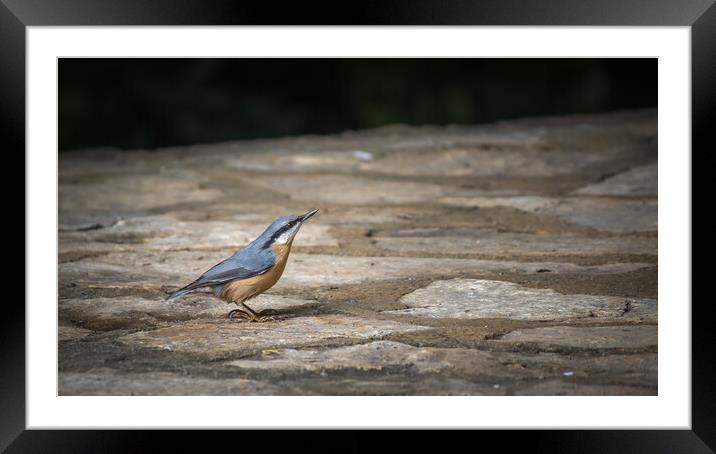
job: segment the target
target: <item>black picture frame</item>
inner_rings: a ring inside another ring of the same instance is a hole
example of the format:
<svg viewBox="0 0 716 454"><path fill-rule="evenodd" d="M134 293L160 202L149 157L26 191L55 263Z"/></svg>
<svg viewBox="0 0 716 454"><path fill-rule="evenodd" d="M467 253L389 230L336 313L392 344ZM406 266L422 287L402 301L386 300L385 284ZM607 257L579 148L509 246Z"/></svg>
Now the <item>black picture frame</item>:
<svg viewBox="0 0 716 454"><path fill-rule="evenodd" d="M700 161L713 152L711 125L707 118L716 105L716 7L713 0L670 1L666 0L508 0L433 2L422 0L405 1L319 2L281 2L280 7L272 2L216 0L54 0L0 0L0 120L4 127L4 156L25 154L25 34L27 26L217 25L448 25L505 26L516 25L585 26L691 26L692 102L692 156L700 155ZM716 447L716 379L713 360L715 350L707 301L692 303L692 430L609 430L519 431L524 445L533 448L545 444L554 452L603 452L613 450L621 452L713 452ZM190 448L189 432L25 430L25 330L23 305L5 303L0 332L0 451L19 452L51 451L86 452L125 452L165 447L167 437ZM294 433L286 437L270 437L270 446L299 446L316 439L315 435ZM214 443L241 443L245 436L224 431L216 435L203 435L201 445L204 450ZM358 439L356 433L333 432L342 437L346 450L361 451L375 446ZM479 435L481 447L494 441L503 444L508 437L512 448L513 435L500 431L484 431ZM385 449L407 447L405 437L396 437L380 445ZM414 432L410 437L411 442L421 443L426 435Z"/></svg>

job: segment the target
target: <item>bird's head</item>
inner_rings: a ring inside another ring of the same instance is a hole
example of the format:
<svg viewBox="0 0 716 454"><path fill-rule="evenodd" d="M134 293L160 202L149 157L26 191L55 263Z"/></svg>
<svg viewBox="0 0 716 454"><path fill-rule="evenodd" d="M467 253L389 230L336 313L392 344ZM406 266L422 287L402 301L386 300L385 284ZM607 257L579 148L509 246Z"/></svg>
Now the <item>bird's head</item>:
<svg viewBox="0 0 716 454"><path fill-rule="evenodd" d="M264 237L267 244L286 244L292 240L298 232L303 223L319 211L317 208L302 215L291 215L281 216L272 223L261 236Z"/></svg>

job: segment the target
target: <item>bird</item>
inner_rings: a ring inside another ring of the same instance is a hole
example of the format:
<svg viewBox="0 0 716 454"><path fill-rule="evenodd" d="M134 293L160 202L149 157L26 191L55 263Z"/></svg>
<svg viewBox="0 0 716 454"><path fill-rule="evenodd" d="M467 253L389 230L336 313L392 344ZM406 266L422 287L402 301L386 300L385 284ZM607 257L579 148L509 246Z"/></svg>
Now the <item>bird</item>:
<svg viewBox="0 0 716 454"><path fill-rule="evenodd" d="M228 303L234 303L240 307L229 312L228 318L233 319L235 314L240 314L251 322L268 321L271 317L260 317L258 313L245 304L248 300L257 296L272 287L279 279L284 271L293 241L303 223L320 211L315 209L302 215L287 215L279 217L269 225L261 235L231 256L212 267L193 282L170 294L165 300L169 301L198 289L210 288L215 296Z"/></svg>

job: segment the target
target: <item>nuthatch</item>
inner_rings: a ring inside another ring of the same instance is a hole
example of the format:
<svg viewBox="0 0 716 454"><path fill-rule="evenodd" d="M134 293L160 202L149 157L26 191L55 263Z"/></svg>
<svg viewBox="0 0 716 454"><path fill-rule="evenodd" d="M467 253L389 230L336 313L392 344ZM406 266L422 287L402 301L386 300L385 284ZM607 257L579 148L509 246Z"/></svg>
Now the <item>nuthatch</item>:
<svg viewBox="0 0 716 454"><path fill-rule="evenodd" d="M243 307L229 312L230 320L235 313L241 313L251 321L261 321L257 313L247 306L245 302L272 287L280 278L284 270L294 238L303 223L319 211L316 209L302 215L287 215L278 218L256 239L230 257L219 263L200 276L197 280L169 295L166 299L169 300L201 288L211 288L216 296L228 303L234 303Z"/></svg>

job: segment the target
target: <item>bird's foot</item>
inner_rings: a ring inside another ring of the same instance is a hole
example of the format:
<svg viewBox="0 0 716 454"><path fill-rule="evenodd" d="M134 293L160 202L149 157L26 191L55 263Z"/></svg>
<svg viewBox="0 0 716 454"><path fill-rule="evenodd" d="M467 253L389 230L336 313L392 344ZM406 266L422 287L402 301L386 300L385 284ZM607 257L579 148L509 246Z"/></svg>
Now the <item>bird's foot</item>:
<svg viewBox="0 0 716 454"><path fill-rule="evenodd" d="M271 309L263 309L257 313L257 316L255 321L262 322L276 321L278 318L278 311Z"/></svg>
<svg viewBox="0 0 716 454"><path fill-rule="evenodd" d="M242 309L235 309L229 312L228 317L231 320L236 320L235 314L240 314L240 316L249 322L265 322L276 321L275 317L271 316L265 316L259 315L264 313L264 311L258 314L256 313L250 313Z"/></svg>
<svg viewBox="0 0 716 454"><path fill-rule="evenodd" d="M228 317L231 321L236 319L235 315L239 313L241 317L246 319L250 321L256 317L252 317L252 315L241 309L234 309L229 312Z"/></svg>

